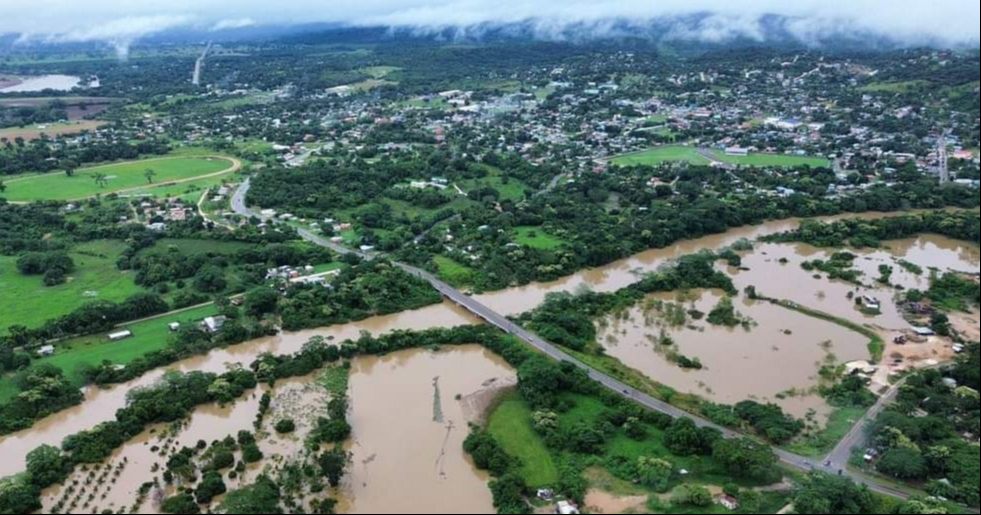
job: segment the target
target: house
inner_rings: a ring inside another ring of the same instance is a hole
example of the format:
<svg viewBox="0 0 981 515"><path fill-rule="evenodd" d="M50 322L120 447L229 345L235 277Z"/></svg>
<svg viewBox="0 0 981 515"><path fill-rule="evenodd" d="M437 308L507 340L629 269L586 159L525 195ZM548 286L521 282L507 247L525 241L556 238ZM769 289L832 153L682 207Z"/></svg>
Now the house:
<svg viewBox="0 0 981 515"><path fill-rule="evenodd" d="M216 333L221 330L225 323L227 319L223 316L217 316L213 317L208 317L204 319L202 323L203 327L207 332L212 334Z"/></svg>
<svg viewBox="0 0 981 515"><path fill-rule="evenodd" d="M537 498L542 501L549 502L554 499L554 491L549 489L542 489L537 491Z"/></svg>
<svg viewBox="0 0 981 515"><path fill-rule="evenodd" d="M863 308L870 311L881 311L881 303L879 300L869 296L863 296L860 300Z"/></svg>
<svg viewBox="0 0 981 515"><path fill-rule="evenodd" d="M740 505L737 499L731 496L727 495L722 495L717 498L717 503L730 511L736 511L739 509Z"/></svg>
<svg viewBox="0 0 981 515"><path fill-rule="evenodd" d="M128 330L125 330L113 333L108 335L108 339L112 342L117 342L129 338L133 336L132 332Z"/></svg>
<svg viewBox="0 0 981 515"><path fill-rule="evenodd" d="M560 501L557 506L556 513L560 515L576 515L580 514L579 508L575 505L568 501Z"/></svg>
<svg viewBox="0 0 981 515"><path fill-rule="evenodd" d="M749 155L750 151L748 148L734 147L728 147L725 151L727 156L740 156L744 157Z"/></svg>
<svg viewBox="0 0 981 515"><path fill-rule="evenodd" d="M936 334L934 330L930 328L926 327L911 327L912 331L921 337L930 337Z"/></svg>
<svg viewBox="0 0 981 515"><path fill-rule="evenodd" d="M176 332L180 329L181 325L177 322L173 322L168 325L168 329L172 332Z"/></svg>
<svg viewBox="0 0 981 515"><path fill-rule="evenodd" d="M38 351L38 357L49 357L55 354L55 350L54 346L49 345L41 347Z"/></svg>

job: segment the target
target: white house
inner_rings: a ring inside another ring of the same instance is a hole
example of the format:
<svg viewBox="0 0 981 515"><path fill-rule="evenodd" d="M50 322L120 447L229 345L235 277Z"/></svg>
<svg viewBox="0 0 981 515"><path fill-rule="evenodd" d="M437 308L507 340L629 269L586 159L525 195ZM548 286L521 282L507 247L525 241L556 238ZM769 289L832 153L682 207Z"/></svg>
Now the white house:
<svg viewBox="0 0 981 515"><path fill-rule="evenodd" d="M203 327L207 332L212 334L216 333L221 330L227 318L223 316L216 316L214 317L208 317L203 320Z"/></svg>
<svg viewBox="0 0 981 515"><path fill-rule="evenodd" d="M737 511L740 506L738 500L731 496L727 495L721 495L717 500L718 504L730 511Z"/></svg>
<svg viewBox="0 0 981 515"><path fill-rule="evenodd" d="M132 332L128 330L125 330L113 333L108 335L108 339L112 342L117 342L129 338L133 336Z"/></svg>
<svg viewBox="0 0 981 515"><path fill-rule="evenodd" d="M575 505L567 501L560 501L557 506L556 513L560 515L576 515L580 514L579 508Z"/></svg>
<svg viewBox="0 0 981 515"><path fill-rule="evenodd" d="M54 355L55 351L54 346L49 345L41 347L38 351L38 357L48 357Z"/></svg>

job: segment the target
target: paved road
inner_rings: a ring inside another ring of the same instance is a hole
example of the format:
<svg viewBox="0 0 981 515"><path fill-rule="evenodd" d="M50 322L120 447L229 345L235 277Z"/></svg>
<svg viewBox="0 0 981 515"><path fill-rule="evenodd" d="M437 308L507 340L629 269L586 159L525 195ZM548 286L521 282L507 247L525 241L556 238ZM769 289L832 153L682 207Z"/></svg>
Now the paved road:
<svg viewBox="0 0 981 515"><path fill-rule="evenodd" d="M743 435L656 399L580 362L557 347L509 320L472 297L468 296L425 271L403 263L393 263L408 273L427 281L446 298L467 310L479 318L507 333L517 337L546 355L556 360L573 364L587 372L590 378L619 395L652 410L677 418L687 417L695 421L698 426L713 428L719 431L727 438L736 438ZM908 494L848 471L846 467L848 459L837 461L833 458L831 466L826 467L821 463L815 463L810 459L779 449L773 448L782 464L801 471L822 470L829 473L847 475L857 483L864 484L877 493L904 499L908 498ZM375 259L379 254L358 252L335 244L306 230L299 230L300 236L313 243L330 249L341 254L356 254L365 259ZM248 179L232 198L232 208L238 214L248 217L256 215L246 207L245 200L250 184ZM864 427L864 419L833 454L848 452L849 458L852 446L864 435L860 426ZM882 399L876 406L876 414L884 409L890 400ZM892 399L898 391L898 387L892 393Z"/></svg>

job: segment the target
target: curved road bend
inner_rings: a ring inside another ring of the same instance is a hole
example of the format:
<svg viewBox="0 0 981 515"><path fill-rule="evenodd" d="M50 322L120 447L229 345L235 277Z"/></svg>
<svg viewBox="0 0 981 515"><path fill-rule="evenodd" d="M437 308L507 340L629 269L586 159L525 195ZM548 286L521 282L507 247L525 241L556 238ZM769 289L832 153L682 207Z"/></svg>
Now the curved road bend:
<svg viewBox="0 0 981 515"><path fill-rule="evenodd" d="M654 411L676 418L688 417L700 427L715 428L727 438L736 438L744 435L713 423L641 392L577 360L557 347L509 320L503 316L423 270L405 264L393 263L410 274L425 280L445 297L491 325L522 340L546 355L556 360L573 364L587 372L589 377L621 396ZM815 464L812 460L777 448L773 449L782 464L804 472L820 470L833 474L844 474L857 483L866 485L874 492L907 500L909 494L851 472L846 468L852 448L860 444L863 436L865 423L884 409L895 397L900 385L896 385L890 393L882 397L879 401L840 444L831 455L831 466L825 468L822 463ZM306 240L341 254L355 254L365 259L374 259L379 254L354 251L333 243L304 229L297 231ZM250 186L250 180L246 180L236 192L231 201L234 212L244 217L259 216L246 207L245 198ZM843 459L838 457L848 455Z"/></svg>

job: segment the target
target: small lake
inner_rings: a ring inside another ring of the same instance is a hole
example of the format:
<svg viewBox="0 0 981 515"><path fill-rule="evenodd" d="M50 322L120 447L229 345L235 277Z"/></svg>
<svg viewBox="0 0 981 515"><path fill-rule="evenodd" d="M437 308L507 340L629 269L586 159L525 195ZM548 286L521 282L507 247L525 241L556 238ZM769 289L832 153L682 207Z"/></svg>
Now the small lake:
<svg viewBox="0 0 981 515"><path fill-rule="evenodd" d="M43 76L19 78L19 82L13 85L0 89L0 93L14 93L41 92L46 90L63 91L70 91L76 87L82 85L82 79L76 76L62 75L45 75ZM88 85L91 87L98 87L98 82Z"/></svg>

